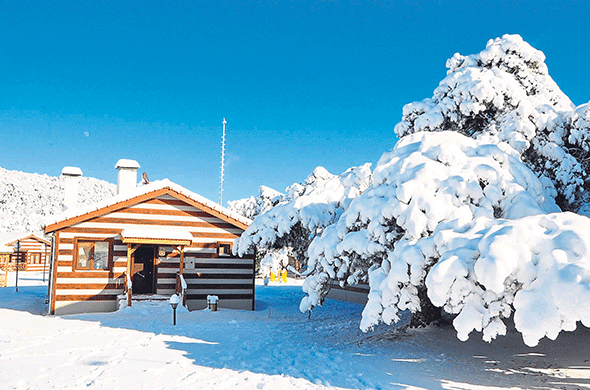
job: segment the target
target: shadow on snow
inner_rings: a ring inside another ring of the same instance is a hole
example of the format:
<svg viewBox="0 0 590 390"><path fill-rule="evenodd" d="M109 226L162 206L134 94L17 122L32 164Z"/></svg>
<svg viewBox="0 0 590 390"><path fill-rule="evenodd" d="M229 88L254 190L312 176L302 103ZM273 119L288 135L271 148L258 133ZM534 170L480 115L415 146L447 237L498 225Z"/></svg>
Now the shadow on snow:
<svg viewBox="0 0 590 390"><path fill-rule="evenodd" d="M311 318L300 312L298 307L303 294L299 286L256 286L256 311L223 310L212 312L205 310L190 312L181 309L177 314L177 326L172 326L172 310L166 302L141 302L113 313L70 315L61 318L98 322L103 326L171 336L185 336L179 341L165 341L169 348L181 351L196 365L273 375L284 375L308 380L313 383L348 388L403 389L409 387L468 389L474 385L506 388L526 384L525 388L590 387L590 364L587 359L564 361L561 352L589 350L590 330L583 328L571 333L564 333L554 342L544 339L537 348L527 348L514 328L491 344L484 343L476 333L466 342L457 341L453 328L428 328L405 332L396 327L380 326L373 333L363 334L358 328L363 305L330 300L312 312ZM22 286L18 293L0 288L0 308L20 310L36 314L43 313L46 290L45 286ZM566 370L579 370L578 377L566 378ZM553 343L560 343L558 352L552 354Z"/></svg>

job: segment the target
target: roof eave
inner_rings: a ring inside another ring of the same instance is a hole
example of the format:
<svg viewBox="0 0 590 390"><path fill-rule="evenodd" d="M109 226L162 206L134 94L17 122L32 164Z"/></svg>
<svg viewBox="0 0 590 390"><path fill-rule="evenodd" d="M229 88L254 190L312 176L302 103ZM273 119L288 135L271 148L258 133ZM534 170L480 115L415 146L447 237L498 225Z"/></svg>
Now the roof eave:
<svg viewBox="0 0 590 390"><path fill-rule="evenodd" d="M117 203L94 210L78 216L73 217L44 226L44 233L52 233L97 217L143 202L150 199L156 198L162 195L171 195L175 197L180 197L183 201L207 212L214 216L243 230L247 229L249 225L209 206L177 191L170 187L166 186L125 200Z"/></svg>

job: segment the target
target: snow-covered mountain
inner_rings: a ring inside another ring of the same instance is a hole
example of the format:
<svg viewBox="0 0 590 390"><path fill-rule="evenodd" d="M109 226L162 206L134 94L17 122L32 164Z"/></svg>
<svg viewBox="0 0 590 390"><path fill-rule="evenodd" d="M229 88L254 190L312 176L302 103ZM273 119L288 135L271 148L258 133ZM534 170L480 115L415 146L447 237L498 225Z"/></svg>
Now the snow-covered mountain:
<svg viewBox="0 0 590 390"><path fill-rule="evenodd" d="M64 202L65 180L64 176L52 177L45 174L27 173L0 168L0 232L21 231L41 231L46 217L59 214L65 210ZM99 179L88 177L79 177L78 206L91 204L112 197L116 194L116 185Z"/></svg>

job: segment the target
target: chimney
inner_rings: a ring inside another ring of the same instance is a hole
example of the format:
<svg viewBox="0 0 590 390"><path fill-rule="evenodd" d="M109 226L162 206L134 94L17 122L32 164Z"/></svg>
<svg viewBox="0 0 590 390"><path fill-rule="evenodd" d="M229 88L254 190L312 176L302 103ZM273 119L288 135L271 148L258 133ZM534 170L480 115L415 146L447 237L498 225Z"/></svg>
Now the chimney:
<svg viewBox="0 0 590 390"><path fill-rule="evenodd" d="M127 193L135 190L137 183L137 171L140 167L137 161L133 160L124 159L120 159L116 164L115 168L118 169L117 194Z"/></svg>
<svg viewBox="0 0 590 390"><path fill-rule="evenodd" d="M62 169L62 175L65 179L65 187L64 204L67 210L71 210L77 208L79 180L78 177L82 176L82 172L80 168L76 167L71 167L67 166Z"/></svg>

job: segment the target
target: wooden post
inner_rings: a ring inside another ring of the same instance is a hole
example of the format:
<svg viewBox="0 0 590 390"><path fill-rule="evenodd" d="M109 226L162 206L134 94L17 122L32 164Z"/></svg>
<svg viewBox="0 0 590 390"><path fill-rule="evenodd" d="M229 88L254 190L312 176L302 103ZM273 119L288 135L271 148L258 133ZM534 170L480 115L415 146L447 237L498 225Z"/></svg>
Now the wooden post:
<svg viewBox="0 0 590 390"><path fill-rule="evenodd" d="M132 248L131 244L128 244L127 253L127 267L125 277L125 289L127 293L127 302L128 306L132 306L132 285L129 285L128 281L132 279L132 256L135 251L139 246L141 244L138 244Z"/></svg>
<svg viewBox="0 0 590 390"><path fill-rule="evenodd" d="M180 247L180 261L179 274L181 275L183 274L184 264L184 245Z"/></svg>
<svg viewBox="0 0 590 390"><path fill-rule="evenodd" d="M179 275L180 275L179 279L182 277L184 268L184 253L185 245L181 246L180 255L180 270ZM182 305L185 306L186 306L186 291L182 288L182 284L181 286L182 294L182 300L183 298Z"/></svg>
<svg viewBox="0 0 590 390"><path fill-rule="evenodd" d="M127 253L127 264L125 276L125 290L127 294L127 305L130 306L132 305L131 300L131 287L133 287L129 285L129 280L131 280L131 259L132 253L130 244L128 244Z"/></svg>

